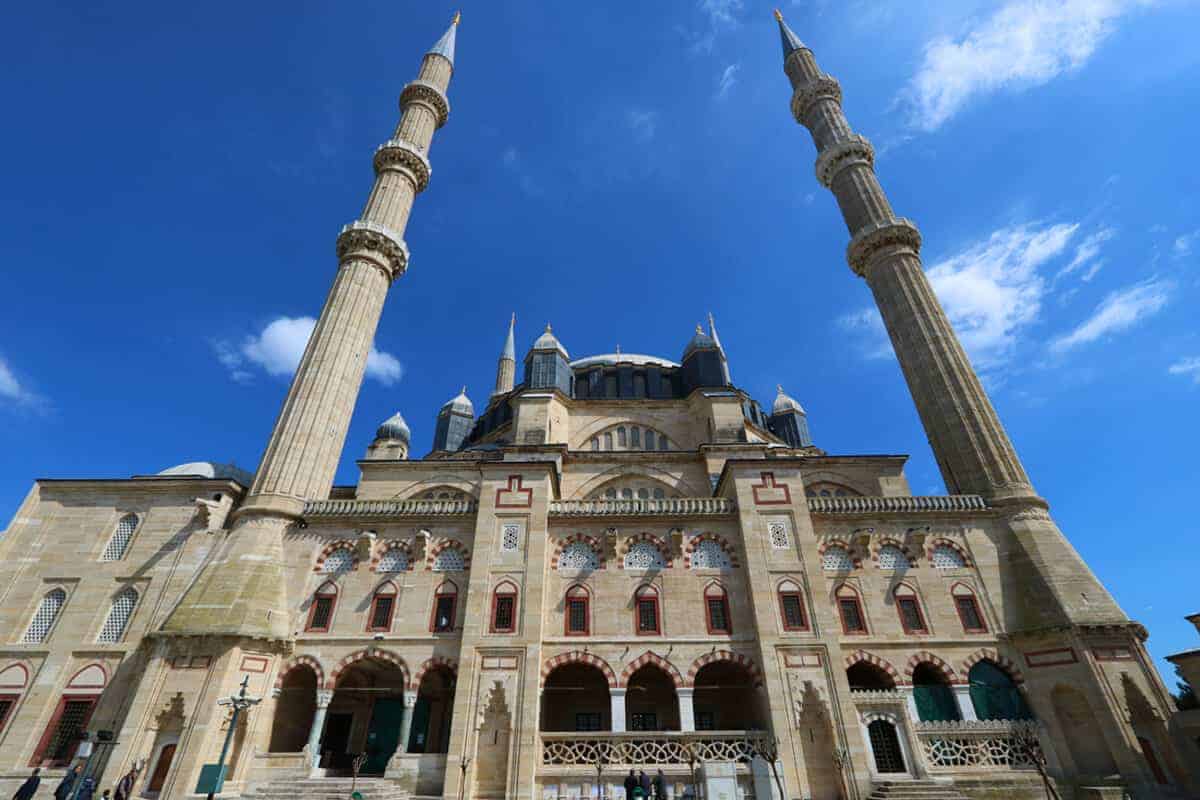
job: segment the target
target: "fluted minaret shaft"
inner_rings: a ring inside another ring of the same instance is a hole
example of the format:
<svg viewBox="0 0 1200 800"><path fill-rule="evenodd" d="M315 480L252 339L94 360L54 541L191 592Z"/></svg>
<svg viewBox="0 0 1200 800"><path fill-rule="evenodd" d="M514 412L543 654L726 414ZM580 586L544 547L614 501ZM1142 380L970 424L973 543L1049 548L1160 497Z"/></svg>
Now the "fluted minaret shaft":
<svg viewBox="0 0 1200 800"><path fill-rule="evenodd" d="M513 390L515 378L515 344L514 340L515 312L511 319L505 343L498 362L495 386L493 395L505 394Z"/></svg>
<svg viewBox="0 0 1200 800"><path fill-rule="evenodd" d="M1034 496L1032 485L997 415L924 272L919 255L920 235L914 224L895 215L873 169L874 153L869 141L853 132L841 108L841 88L835 79L821 72L812 53L779 21L784 34L785 70L793 88L791 107L795 119L809 130L819 153L816 164L817 179L834 193L852 238L846 255L853 270L865 279L874 296L949 491L996 497Z"/></svg>

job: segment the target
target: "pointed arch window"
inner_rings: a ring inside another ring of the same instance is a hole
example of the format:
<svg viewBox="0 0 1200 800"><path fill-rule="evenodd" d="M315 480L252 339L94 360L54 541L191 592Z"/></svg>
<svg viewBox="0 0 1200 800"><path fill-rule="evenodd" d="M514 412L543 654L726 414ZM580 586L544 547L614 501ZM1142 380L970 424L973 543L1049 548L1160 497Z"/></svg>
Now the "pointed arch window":
<svg viewBox="0 0 1200 800"><path fill-rule="evenodd" d="M559 571L567 570L594 571L599 568L599 559L594 549L587 542L578 541L570 544L565 547L559 557L557 566Z"/></svg>
<svg viewBox="0 0 1200 800"><path fill-rule="evenodd" d="M339 573L350 571L354 565L354 553L347 547L339 547L327 555L322 565L322 571L326 573Z"/></svg>
<svg viewBox="0 0 1200 800"><path fill-rule="evenodd" d="M965 567L965 561L962 555L954 548L945 544L941 544L936 546L933 550L931 558L931 562L935 569L943 570L948 569L957 569Z"/></svg>
<svg viewBox="0 0 1200 800"><path fill-rule="evenodd" d="M704 589L704 596L707 630L709 634L732 634L732 623L728 595L725 589L721 585L713 583Z"/></svg>
<svg viewBox="0 0 1200 800"><path fill-rule="evenodd" d="M803 594L799 585L793 581L789 580L781 583L778 588L778 593L783 629L787 631L802 631L808 629L808 624L804 610Z"/></svg>
<svg viewBox="0 0 1200 800"><path fill-rule="evenodd" d="M22 643L40 643L45 641L51 630L66 601L67 596L65 591L61 588L56 588L44 595L27 629L22 638Z"/></svg>
<svg viewBox="0 0 1200 800"><path fill-rule="evenodd" d="M454 547L447 547L436 555L432 569L434 571L461 571L465 570L465 560L461 551Z"/></svg>
<svg viewBox="0 0 1200 800"><path fill-rule="evenodd" d="M957 612L965 633L987 633L987 626L976 597L973 591L962 583L953 585L951 592Z"/></svg>
<svg viewBox="0 0 1200 800"><path fill-rule="evenodd" d="M139 522L139 517L133 513L128 513L119 520L110 539L103 552L100 559L103 562L117 561L123 558L128 548Z"/></svg>
<svg viewBox="0 0 1200 800"><path fill-rule="evenodd" d="M377 567L377 571L383 573L390 573L407 571L410 567L409 559L407 553L399 547L392 547L383 553Z"/></svg>
<svg viewBox="0 0 1200 800"><path fill-rule="evenodd" d="M328 632L330 629L337 601L337 588L334 584L327 582L320 586L314 594L310 608L305 630L309 632Z"/></svg>
<svg viewBox="0 0 1200 800"><path fill-rule="evenodd" d="M722 548L718 542L712 539L705 539L698 543L691 554L690 565L692 569L711 569L728 570L732 568L732 564L728 555Z"/></svg>
<svg viewBox="0 0 1200 800"><path fill-rule="evenodd" d="M493 593L492 603L491 628L491 633L514 633L516 626L518 591L514 583L504 581L497 586Z"/></svg>
<svg viewBox="0 0 1200 800"><path fill-rule="evenodd" d="M126 587L113 600L107 617L97 638L98 643L115 643L121 640L131 619L139 598L139 593L132 587Z"/></svg>
<svg viewBox="0 0 1200 800"><path fill-rule="evenodd" d="M893 596L901 624L905 634L928 634L929 630L923 614L920 602L915 590L906 584L901 584L894 589Z"/></svg>
<svg viewBox="0 0 1200 800"><path fill-rule="evenodd" d="M576 585L569 588L565 596L564 607L564 634L570 636L586 636L590 634L590 595L584 586Z"/></svg>
<svg viewBox="0 0 1200 800"><path fill-rule="evenodd" d="M378 587L374 593L368 615L367 632L390 632L396 604L397 590L396 585L388 581Z"/></svg>
<svg viewBox="0 0 1200 800"><path fill-rule="evenodd" d="M911 565L909 560L901 548L893 544L886 544L878 550L877 561L879 569L887 570L908 569Z"/></svg>
<svg viewBox="0 0 1200 800"><path fill-rule="evenodd" d="M643 585L636 590L634 599L635 613L635 630L638 635L660 635L662 631L661 620L661 615L658 590L654 587L649 585Z"/></svg>
<svg viewBox="0 0 1200 800"><path fill-rule="evenodd" d="M633 544L624 557L624 568L628 570L652 571L664 569L665 565L662 555L652 543L643 541Z"/></svg>
<svg viewBox="0 0 1200 800"><path fill-rule="evenodd" d="M841 585L836 592L837 605L844 634L863 635L868 632L865 616L859 595L854 589L847 585Z"/></svg>
<svg viewBox="0 0 1200 800"><path fill-rule="evenodd" d="M838 545L831 545L825 549L822 555L822 569L829 571L850 571L854 569L854 563L849 551L845 547Z"/></svg>
<svg viewBox="0 0 1200 800"><path fill-rule="evenodd" d="M435 590L430 623L430 632L450 632L454 630L456 620L457 588L453 582L445 581Z"/></svg>

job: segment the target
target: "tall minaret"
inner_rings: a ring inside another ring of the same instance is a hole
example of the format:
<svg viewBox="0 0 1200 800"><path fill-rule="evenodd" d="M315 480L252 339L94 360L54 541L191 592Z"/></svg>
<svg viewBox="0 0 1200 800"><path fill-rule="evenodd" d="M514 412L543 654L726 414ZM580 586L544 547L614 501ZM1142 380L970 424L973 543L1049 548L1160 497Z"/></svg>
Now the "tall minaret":
<svg viewBox="0 0 1200 800"><path fill-rule="evenodd" d="M401 118L392 136L374 154L375 180L361 217L343 228L335 243L339 264L335 279L284 402L247 499L222 550L189 591L164 625L164 630L179 633L229 633L272 638L286 636L289 611L283 574L282 533L301 513L305 500L328 497L388 288L407 268L408 250L403 238L415 197L428 185L431 171L428 153L434 132L448 120L449 107L446 92L453 72L456 33L459 15L424 57L416 79L404 87L400 95Z"/></svg>
<svg viewBox="0 0 1200 800"><path fill-rule="evenodd" d="M715 343L720 354L722 370L724 380L727 385L732 385L732 383L727 354L724 350L718 335L713 314L709 311L708 318L710 336L714 343Z"/></svg>
<svg viewBox="0 0 1200 800"><path fill-rule="evenodd" d="M515 313L513 313L504 346L498 362L495 386L492 396L508 393L513 390L515 375L515 345L514 341Z"/></svg>

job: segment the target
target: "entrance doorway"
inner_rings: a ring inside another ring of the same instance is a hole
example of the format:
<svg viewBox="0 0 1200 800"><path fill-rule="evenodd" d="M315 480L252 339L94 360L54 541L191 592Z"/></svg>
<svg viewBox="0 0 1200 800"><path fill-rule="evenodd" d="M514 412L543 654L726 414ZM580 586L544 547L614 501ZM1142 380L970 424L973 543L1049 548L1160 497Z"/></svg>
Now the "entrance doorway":
<svg viewBox="0 0 1200 800"><path fill-rule="evenodd" d="M164 746L160 751L154 771L146 788L147 791L154 792L160 792L163 787L177 748L177 744L173 743Z"/></svg>
<svg viewBox="0 0 1200 800"><path fill-rule="evenodd" d="M369 774L383 774L392 755L398 747L404 710L403 697L399 698L381 698L375 701L367 735L366 748L367 760L360 771Z"/></svg>
<svg viewBox="0 0 1200 800"><path fill-rule="evenodd" d="M369 657L353 663L339 674L330 703L320 749L323 757L320 765L330 773L348 774L352 770L354 757L365 754L366 760L361 769L362 774L382 774L399 744L400 728L404 711L403 693L406 683L404 670L399 664Z"/></svg>
<svg viewBox="0 0 1200 800"><path fill-rule="evenodd" d="M876 770L879 774L894 773L905 773L906 769L903 755L895 725L886 720L878 719L871 722L868 726L868 735L873 752Z"/></svg>

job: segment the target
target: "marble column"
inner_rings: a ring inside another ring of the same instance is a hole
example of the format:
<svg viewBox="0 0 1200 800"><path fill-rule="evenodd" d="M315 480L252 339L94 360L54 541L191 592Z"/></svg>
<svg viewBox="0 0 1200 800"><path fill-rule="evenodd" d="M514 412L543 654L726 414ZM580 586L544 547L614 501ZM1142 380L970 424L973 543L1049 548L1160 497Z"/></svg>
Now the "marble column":
<svg viewBox="0 0 1200 800"><path fill-rule="evenodd" d="M310 767L316 769L320 763L320 743L328 708L333 695L333 690L319 689L316 692L316 707L306 746L310 756Z"/></svg>
<svg viewBox="0 0 1200 800"><path fill-rule="evenodd" d="M676 691L678 702L678 706L680 726L680 730L686 732L695 731L694 710L694 688L678 688Z"/></svg>
<svg viewBox="0 0 1200 800"><path fill-rule="evenodd" d="M400 740L396 752L403 754L408 753L409 742L410 738L413 713L418 693L409 691L404 693L404 707L402 713L400 727Z"/></svg>
<svg viewBox="0 0 1200 800"><path fill-rule="evenodd" d="M905 695L906 707L910 721L915 724L921 720L915 698L915 686L901 686L900 691Z"/></svg>
<svg viewBox="0 0 1200 800"><path fill-rule="evenodd" d="M962 720L967 721L974 721L978 720L975 710L973 702L970 696L969 685L957 685L952 687L955 696Z"/></svg>
<svg viewBox="0 0 1200 800"><path fill-rule="evenodd" d="M611 718L611 731L616 732L624 732L626 729L626 689L622 688L610 688Z"/></svg>

